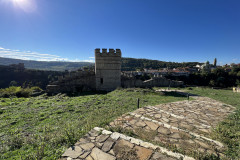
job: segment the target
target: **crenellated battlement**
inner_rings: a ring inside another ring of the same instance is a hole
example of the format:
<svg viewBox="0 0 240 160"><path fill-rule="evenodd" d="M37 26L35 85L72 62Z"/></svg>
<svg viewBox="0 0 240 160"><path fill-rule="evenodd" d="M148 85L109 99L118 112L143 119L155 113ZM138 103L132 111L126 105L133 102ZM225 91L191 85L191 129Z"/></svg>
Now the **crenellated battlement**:
<svg viewBox="0 0 240 160"><path fill-rule="evenodd" d="M107 49L103 48L101 53L101 49L100 48L96 48L98 49L95 49L95 56L97 57L102 56L100 57L105 56L114 56L121 57L121 50L119 49L113 50L115 49L109 49L109 52Z"/></svg>
<svg viewBox="0 0 240 160"><path fill-rule="evenodd" d="M96 90L111 91L121 86L121 51L120 49L116 49L116 50L110 48L109 50L105 48L101 49L97 48L96 50L95 48L95 65L96 85Z"/></svg>

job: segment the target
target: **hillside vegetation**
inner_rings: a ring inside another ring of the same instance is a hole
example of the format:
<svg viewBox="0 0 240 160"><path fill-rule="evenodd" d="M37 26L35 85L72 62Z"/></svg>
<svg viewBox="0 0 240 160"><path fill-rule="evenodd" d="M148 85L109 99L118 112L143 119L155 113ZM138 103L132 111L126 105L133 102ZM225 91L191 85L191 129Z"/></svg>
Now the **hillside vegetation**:
<svg viewBox="0 0 240 160"><path fill-rule="evenodd" d="M90 66L94 65L93 63L85 62L67 62L49 61L50 62L44 61L40 61L28 60L24 60L8 58L4 58L0 57L0 65L8 65L13 64L24 63L25 67L26 68L31 69L44 70L57 71L74 70L75 70L82 67L86 66Z"/></svg>
<svg viewBox="0 0 240 160"><path fill-rule="evenodd" d="M57 80L57 77L63 75L64 73L65 72L49 71L44 71L28 69L24 69L20 70L16 69L13 67L5 66L1 66L0 64L0 88L6 88L10 86L22 86L23 88L35 86L38 86L44 90L51 80L52 81Z"/></svg>
<svg viewBox="0 0 240 160"><path fill-rule="evenodd" d="M82 67L93 67L95 63L83 62L61 62L49 61L51 62L41 61L21 60L17 59L5 58L0 57L0 65L8 65L13 64L24 63L26 68L31 69L48 70L55 71L76 70ZM192 67L197 65L198 64L202 64L198 62L185 62L181 63L175 62L167 62L156 60L145 59L127 58L122 58L122 71L134 71L139 69L148 68L156 69L163 68L167 68L187 67Z"/></svg>
<svg viewBox="0 0 240 160"><path fill-rule="evenodd" d="M197 65L197 64L201 64L203 63L195 62L185 62L181 63L175 62L167 62L156 60L144 59L126 58L122 58L122 70L125 71L134 71L139 69L140 70L144 68L160 69L161 68L170 68L187 67L193 67Z"/></svg>

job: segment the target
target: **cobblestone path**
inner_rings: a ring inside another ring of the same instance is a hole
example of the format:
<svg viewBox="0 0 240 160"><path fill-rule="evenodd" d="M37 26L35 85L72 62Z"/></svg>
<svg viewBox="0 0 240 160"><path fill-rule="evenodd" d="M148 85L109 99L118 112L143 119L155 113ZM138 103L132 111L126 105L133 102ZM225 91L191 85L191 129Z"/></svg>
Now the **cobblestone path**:
<svg viewBox="0 0 240 160"><path fill-rule="evenodd" d="M80 160L84 159L89 160L170 160L180 159L189 160L195 160L191 157L197 157L209 155L224 157L222 153L225 148L223 144L210 138L211 130L213 128L221 121L234 111L234 107L222 103L209 98L194 96L195 100L189 101L183 101L144 107L123 115L112 122L105 129L96 127L93 129L76 143L73 147L69 148L62 156L61 160L69 160L76 159Z"/></svg>

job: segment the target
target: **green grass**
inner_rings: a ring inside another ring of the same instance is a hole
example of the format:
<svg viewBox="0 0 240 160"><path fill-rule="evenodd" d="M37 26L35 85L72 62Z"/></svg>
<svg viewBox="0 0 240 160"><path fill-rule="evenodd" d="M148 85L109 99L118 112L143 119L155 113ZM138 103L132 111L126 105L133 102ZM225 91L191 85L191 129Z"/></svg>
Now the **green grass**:
<svg viewBox="0 0 240 160"><path fill-rule="evenodd" d="M103 127L117 117L127 112L135 110L137 107L137 98L140 98L140 107L182 100L186 100L186 97L179 96L173 93L165 95L160 93L156 93L152 90L148 89L119 89L106 94L91 94L74 97L70 97L63 95L58 95L50 97L43 95L38 97L28 98L0 98L0 159L58 159L61 155L69 146L73 144L82 136L95 126Z"/></svg>
<svg viewBox="0 0 240 160"><path fill-rule="evenodd" d="M187 92L211 98L231 105L235 107L236 107L236 112L233 114L229 115L229 117L222 122L220 122L218 126L216 128L213 133L213 138L223 142L224 143L228 146L228 149L225 154L230 159L240 159L240 93L233 93L232 89L226 90L219 90L207 88L189 88L188 87Z"/></svg>

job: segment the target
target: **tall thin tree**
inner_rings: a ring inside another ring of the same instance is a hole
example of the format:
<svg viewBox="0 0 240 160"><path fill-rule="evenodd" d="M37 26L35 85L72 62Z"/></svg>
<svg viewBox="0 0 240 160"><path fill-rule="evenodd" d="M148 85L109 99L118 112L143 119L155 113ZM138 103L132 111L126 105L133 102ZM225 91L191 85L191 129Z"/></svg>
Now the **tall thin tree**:
<svg viewBox="0 0 240 160"><path fill-rule="evenodd" d="M213 66L214 65L215 68L217 64L217 59L215 57L214 62Z"/></svg>

